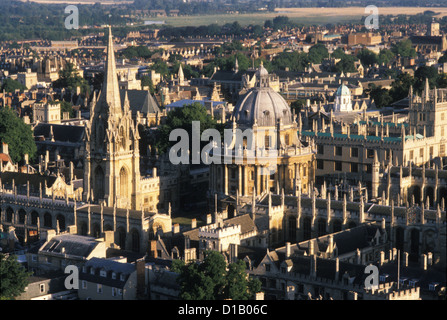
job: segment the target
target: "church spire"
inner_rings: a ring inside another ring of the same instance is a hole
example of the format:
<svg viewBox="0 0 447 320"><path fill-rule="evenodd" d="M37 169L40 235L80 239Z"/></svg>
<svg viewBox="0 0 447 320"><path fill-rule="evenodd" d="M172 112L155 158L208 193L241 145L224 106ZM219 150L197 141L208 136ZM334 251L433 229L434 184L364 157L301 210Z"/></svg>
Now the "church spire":
<svg viewBox="0 0 447 320"><path fill-rule="evenodd" d="M116 68L112 34L110 25L109 27L109 32L107 50L107 58L105 66L104 75L104 80L102 88L100 97L97 105L101 108L106 106L112 114L121 113L121 102L117 75Z"/></svg>

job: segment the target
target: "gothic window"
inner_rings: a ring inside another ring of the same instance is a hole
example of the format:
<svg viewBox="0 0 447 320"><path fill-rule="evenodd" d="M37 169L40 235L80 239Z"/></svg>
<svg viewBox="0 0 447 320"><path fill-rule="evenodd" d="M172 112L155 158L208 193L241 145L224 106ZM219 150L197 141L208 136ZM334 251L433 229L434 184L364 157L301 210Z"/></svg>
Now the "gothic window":
<svg viewBox="0 0 447 320"><path fill-rule="evenodd" d="M103 124L98 124L96 128L96 144L98 148L98 149L102 149L102 147L104 144L104 129L102 125Z"/></svg>
<svg viewBox="0 0 447 320"><path fill-rule="evenodd" d="M52 217L50 213L46 212L44 215L44 226L48 228L52 228Z"/></svg>
<svg viewBox="0 0 447 320"><path fill-rule="evenodd" d="M140 237L138 231L134 230L132 232L131 238L132 236L132 251L135 252L139 252L140 248Z"/></svg>
<svg viewBox="0 0 447 320"><path fill-rule="evenodd" d="M120 176L119 174L120 180L120 196L123 197L127 197L128 193L128 177L126 169L123 166L120 171Z"/></svg>
<svg viewBox="0 0 447 320"><path fill-rule="evenodd" d="M104 172L100 166L98 166L95 171L94 180L94 190L95 200L102 199L104 198L105 190L104 186L105 186L104 176Z"/></svg>
<svg viewBox="0 0 447 320"><path fill-rule="evenodd" d="M119 131L121 146L124 150L126 147L126 138L124 132L124 128L122 127L121 126Z"/></svg>

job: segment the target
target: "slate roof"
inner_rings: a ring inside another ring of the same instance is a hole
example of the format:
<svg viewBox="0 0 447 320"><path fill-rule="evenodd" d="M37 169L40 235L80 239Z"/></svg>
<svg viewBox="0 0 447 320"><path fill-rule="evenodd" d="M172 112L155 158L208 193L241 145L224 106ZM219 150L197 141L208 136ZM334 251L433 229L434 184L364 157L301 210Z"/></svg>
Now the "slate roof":
<svg viewBox="0 0 447 320"><path fill-rule="evenodd" d="M83 144L84 130L85 130L83 126L63 125L43 123L39 123L34 129L34 136L43 136L48 140L50 136L50 128L53 127L53 136L55 141L60 142L66 142L78 144Z"/></svg>
<svg viewBox="0 0 447 320"><path fill-rule="evenodd" d="M55 236L42 247L39 252L45 253L58 254L62 254L62 248L65 248L65 255L75 256L83 258L87 258L99 243L95 238L91 237L69 234L65 234L63 235Z"/></svg>
<svg viewBox="0 0 447 320"><path fill-rule="evenodd" d="M141 114L156 113L161 111L156 101L152 96L149 91L143 90L120 90L121 105L124 105L125 93L127 91L130 108L133 114L136 114L138 110Z"/></svg>
<svg viewBox="0 0 447 320"><path fill-rule="evenodd" d="M135 265L128 263L124 263L112 260L100 258L92 258L86 262L85 266L87 269L85 273L82 269L79 276L79 279L95 283L117 288L123 288L132 272L136 271ZM107 272L106 277L100 275L100 270L104 270ZM116 274L116 279L111 278L114 271ZM124 276L124 281L120 280L122 273ZM91 268L94 268L94 274L90 273Z"/></svg>
<svg viewBox="0 0 447 320"><path fill-rule="evenodd" d="M27 184L28 180L30 184L30 191L39 192L39 185L41 184L43 189L46 181L47 183L47 187L51 187L58 177L54 176L49 176L38 174L32 174L17 172L0 172L0 177L3 184L8 185L12 185L12 181L14 180L16 186L22 186Z"/></svg>

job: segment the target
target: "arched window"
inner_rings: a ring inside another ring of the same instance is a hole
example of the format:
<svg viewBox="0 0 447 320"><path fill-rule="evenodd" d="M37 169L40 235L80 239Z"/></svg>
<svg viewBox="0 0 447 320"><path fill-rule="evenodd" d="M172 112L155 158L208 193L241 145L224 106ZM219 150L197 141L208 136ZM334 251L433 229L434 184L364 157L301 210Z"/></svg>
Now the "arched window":
<svg viewBox="0 0 447 320"><path fill-rule="evenodd" d="M121 142L121 146L124 150L126 147L126 136L125 138L124 128L121 126L119 130L119 135L121 140L120 140Z"/></svg>
<svg viewBox="0 0 447 320"><path fill-rule="evenodd" d="M52 228L52 217L50 213L46 212L44 215L44 227L48 228Z"/></svg>
<svg viewBox="0 0 447 320"><path fill-rule="evenodd" d="M119 227L118 230L118 244L122 250L125 250L126 248L126 232L123 227Z"/></svg>
<svg viewBox="0 0 447 320"><path fill-rule="evenodd" d="M13 214L14 212L12 208L10 207L8 207L6 211L6 221L10 223L14 222L12 221L13 219Z"/></svg>
<svg viewBox="0 0 447 320"><path fill-rule="evenodd" d="M334 234L336 232L338 232L342 230L342 225L340 220L334 220L333 223L333 230Z"/></svg>
<svg viewBox="0 0 447 320"><path fill-rule="evenodd" d="M128 197L128 178L127 171L123 166L120 171L120 176L119 174L120 180L120 196L123 197Z"/></svg>
<svg viewBox="0 0 447 320"><path fill-rule="evenodd" d="M325 235L326 233L326 220L324 219L319 219L318 222L318 235L319 237Z"/></svg>
<svg viewBox="0 0 447 320"><path fill-rule="evenodd" d="M57 215L57 218L56 218L59 225L59 229L60 231L64 231L66 227L65 224L65 216L64 216L61 214Z"/></svg>
<svg viewBox="0 0 447 320"><path fill-rule="evenodd" d="M311 221L309 217L305 217L302 222L303 234L303 240L306 240L311 239Z"/></svg>
<svg viewBox="0 0 447 320"><path fill-rule="evenodd" d="M139 252L140 248L140 238L139 234L137 230L133 230L131 234L132 234L132 251L135 252Z"/></svg>
<svg viewBox="0 0 447 320"><path fill-rule="evenodd" d="M94 190L95 200L97 201L104 198L105 190L104 186L105 184L104 177L104 173L101 167L99 166L98 166L95 171L94 179Z"/></svg>
<svg viewBox="0 0 447 320"><path fill-rule="evenodd" d="M31 214L31 224L33 225L37 225L38 221L39 214L35 211L34 210Z"/></svg>
<svg viewBox="0 0 447 320"><path fill-rule="evenodd" d="M18 213L19 215L19 224L24 224L26 219L26 211L24 209L20 209Z"/></svg>
<svg viewBox="0 0 447 320"><path fill-rule="evenodd" d="M291 216L288 220L288 231L289 240L292 241L296 241L296 234L297 220L295 217Z"/></svg>

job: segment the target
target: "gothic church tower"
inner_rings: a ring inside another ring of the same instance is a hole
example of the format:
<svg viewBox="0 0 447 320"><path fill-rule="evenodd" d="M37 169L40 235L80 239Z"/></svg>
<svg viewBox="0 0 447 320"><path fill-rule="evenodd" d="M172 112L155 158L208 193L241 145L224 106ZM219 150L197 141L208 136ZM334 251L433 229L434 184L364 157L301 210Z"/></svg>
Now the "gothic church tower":
<svg viewBox="0 0 447 320"><path fill-rule="evenodd" d="M107 50L107 58L104 73L104 81L98 100L91 108L89 125L86 126L85 145L84 191L83 195L84 201L99 203L103 202L105 206L131 209L136 210L141 208L140 173L139 136L137 127L132 119L127 93L122 106L121 103L115 61L111 29L109 26L109 34Z"/></svg>

